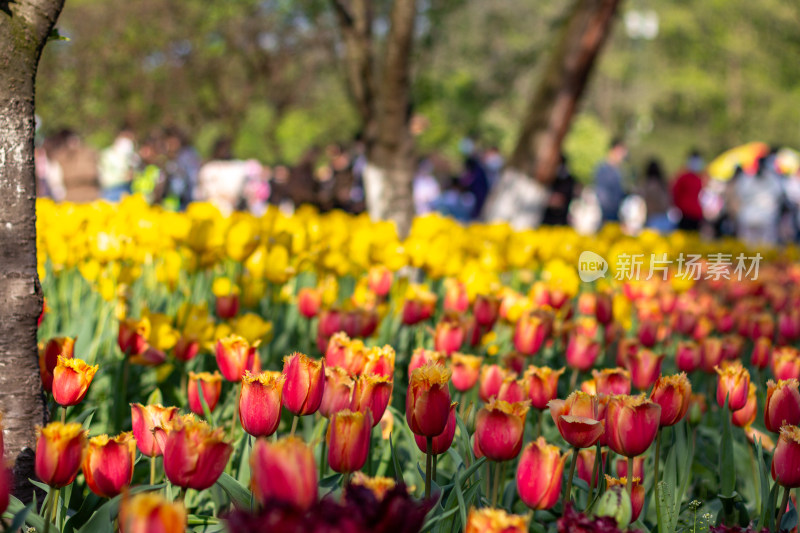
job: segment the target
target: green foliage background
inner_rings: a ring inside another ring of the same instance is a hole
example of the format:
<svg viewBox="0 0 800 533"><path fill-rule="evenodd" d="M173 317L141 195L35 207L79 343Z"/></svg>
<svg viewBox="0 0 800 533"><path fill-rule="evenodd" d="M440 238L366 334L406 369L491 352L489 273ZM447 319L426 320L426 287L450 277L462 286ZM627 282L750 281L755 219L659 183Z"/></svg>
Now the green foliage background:
<svg viewBox="0 0 800 533"><path fill-rule="evenodd" d="M348 99L340 64L341 49L334 17L325 0L219 2L139 0L69 0L58 25L69 40L49 43L39 70L37 104L45 133L70 126L98 146L108 143L122 123L130 124L143 137L164 125L178 125L188 133L206 156L219 136L231 137L237 157L254 157L269 163L294 163L310 145L351 140L359 131L358 119ZM709 158L727 147L754 140L800 148L800 76L796 65L800 52L800 34L796 30L800 4L778 0L710 0L702 3L685 0L632 0L625 2L564 148L578 177L587 178L613 135L625 135L631 146L631 166L637 171L651 155L661 158L669 172L677 170L689 148L699 147ZM414 110L427 117L431 126L417 139L420 153L436 151L456 160L459 140L469 134L508 153L513 147L520 119L568 6L566 2L509 0L420 0L414 67ZM631 10L657 12L659 35L653 40L632 39L626 31L623 17ZM380 48L391 1L376 0L375 44Z"/></svg>

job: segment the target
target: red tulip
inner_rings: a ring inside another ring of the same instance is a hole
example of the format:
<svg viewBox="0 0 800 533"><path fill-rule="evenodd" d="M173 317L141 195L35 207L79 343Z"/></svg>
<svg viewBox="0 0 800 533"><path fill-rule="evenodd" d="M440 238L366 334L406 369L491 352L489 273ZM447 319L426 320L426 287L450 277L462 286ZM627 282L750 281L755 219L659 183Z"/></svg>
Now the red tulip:
<svg viewBox="0 0 800 533"><path fill-rule="evenodd" d="M452 373L452 382L455 389L462 392L466 392L474 387L478 380L480 375L481 365L483 361L482 357L466 355L459 353L452 353L450 360L450 366Z"/></svg>
<svg viewBox="0 0 800 533"><path fill-rule="evenodd" d="M317 501L318 493L317 470L312 449L300 439L295 437L286 437L274 443L263 438L256 440L250 459L252 492L258 502L263 505L272 502L280 502L301 510L307 510Z"/></svg>
<svg viewBox="0 0 800 533"><path fill-rule="evenodd" d="M409 382L406 400L406 416L408 424L413 433L427 437L435 437L443 432L447 424L451 402L449 388L450 370L436 365L426 365L414 371Z"/></svg>
<svg viewBox="0 0 800 533"><path fill-rule="evenodd" d="M350 408L353 411L365 413L370 412L373 426L379 423L390 401L393 388L393 382L388 378L383 376L367 375L363 375L358 377L355 381Z"/></svg>
<svg viewBox="0 0 800 533"><path fill-rule="evenodd" d="M715 371L715 367L719 365L723 359L724 354L722 341L720 338L712 337L707 337L701 341L701 364L700 366L703 372L711 374Z"/></svg>
<svg viewBox="0 0 800 533"><path fill-rule="evenodd" d="M479 396L482 401L487 402L496 397L499 392L502 385L506 378L514 376L514 374L496 364L483 366L480 373Z"/></svg>
<svg viewBox="0 0 800 533"><path fill-rule="evenodd" d="M142 454L149 457L161 456L163 451L154 436L154 431L158 428L165 428L178 415L178 411L177 407L164 407L160 405L151 405L145 406L141 404L131 404L131 409L132 427L137 447Z"/></svg>
<svg viewBox="0 0 800 533"><path fill-rule="evenodd" d="M528 381L522 379L517 381L513 376L505 379L497 395L497 399L505 401L509 403L521 402L528 399Z"/></svg>
<svg viewBox="0 0 800 533"><path fill-rule="evenodd" d="M418 348L413 351L409 364L408 371L408 375L410 378L412 372L418 368L427 364L435 363L441 366L445 366L448 357L443 353L439 351L430 350L423 348Z"/></svg>
<svg viewBox="0 0 800 533"><path fill-rule="evenodd" d="M240 382L245 371L258 372L260 368L257 351L258 342L251 346L246 339L238 335L231 335L217 341L215 352L216 361L223 376L227 381L234 382Z"/></svg>
<svg viewBox="0 0 800 533"><path fill-rule="evenodd" d="M658 355L647 349L642 349L628 357L628 369L630 372L633 385L640 390L645 390L651 387L655 383L659 376L661 371L661 365L665 355Z"/></svg>
<svg viewBox="0 0 800 533"><path fill-rule="evenodd" d="M645 348L652 348L658 342L658 332L659 322L653 319L644 319L639 323L638 336L639 341Z"/></svg>
<svg viewBox="0 0 800 533"><path fill-rule="evenodd" d="M216 313L221 319L226 320L235 317L239 311L240 303L240 299L238 293L233 293L231 294L216 296L215 301L215 307Z"/></svg>
<svg viewBox="0 0 800 533"><path fill-rule="evenodd" d="M91 491L101 497L111 498L121 493L123 489L131 484L134 469L136 445L132 433L127 431L111 439L106 435L95 436L89 440L87 451L82 464L82 468L87 484Z"/></svg>
<svg viewBox="0 0 800 533"><path fill-rule="evenodd" d="M53 373L57 365L59 355L71 360L74 356L74 345L77 338L63 337L50 338L43 350L40 350L39 359L40 374L44 389L48 392L52 392Z"/></svg>
<svg viewBox="0 0 800 533"><path fill-rule="evenodd" d="M200 397L200 393L202 390L203 398L210 413L213 412L217 404L221 394L222 386L222 377L217 370L213 374L209 372L194 373L190 371L189 374L188 389L187 394L189 407L192 412L200 416L205 416Z"/></svg>
<svg viewBox="0 0 800 533"><path fill-rule="evenodd" d="M284 365L283 372L285 379L283 390L283 405L296 416L312 414L319 409L323 395L325 383L325 366L323 361L316 361L301 353L295 353L284 358Z"/></svg>
<svg viewBox="0 0 800 533"><path fill-rule="evenodd" d="M797 379L790 379L788 380L781 380L776 383L770 379L767 383L767 393L764 411L764 423L767 429L772 432L779 433L782 426L787 425L796 425L800 424L800 392L799 388L800 384Z"/></svg>
<svg viewBox="0 0 800 533"><path fill-rule="evenodd" d="M35 471L38 478L44 483L53 488L65 487L73 482L79 472L87 444L87 437L88 431L84 430L81 424L75 423L63 424L59 422L53 422L38 430L38 434L35 457Z"/></svg>
<svg viewBox="0 0 800 533"><path fill-rule="evenodd" d="M611 294L607 292L596 292L596 299L595 316L599 323L605 326L609 325L613 320L613 298Z"/></svg>
<svg viewBox="0 0 800 533"><path fill-rule="evenodd" d="M750 382L748 392L747 401L744 407L732 413L732 422L735 426L744 428L751 425L755 421L757 412L756 387Z"/></svg>
<svg viewBox="0 0 800 533"><path fill-rule="evenodd" d="M89 366L82 360L73 358L69 359L59 355L58 363L53 372L53 379L52 390L54 399L59 405L66 406L78 405L85 397L95 374L99 368L99 365Z"/></svg>
<svg viewBox="0 0 800 533"><path fill-rule="evenodd" d="M9 469L2 465L0 465L0 515L5 512L8 507L11 493L13 489L13 474Z"/></svg>
<svg viewBox="0 0 800 533"><path fill-rule="evenodd" d="M351 340L345 332L340 332L335 334L331 337L326 351L325 360L326 366L337 366L343 368L349 375L358 375L363 371L366 360L367 349L361 340L356 339Z"/></svg>
<svg viewBox="0 0 800 533"><path fill-rule="evenodd" d="M354 381L343 368L336 366L325 366L326 381L319 410L320 414L326 418L339 411L349 408L352 400L352 394L354 386Z"/></svg>
<svg viewBox="0 0 800 533"><path fill-rule="evenodd" d="M638 456L633 458L633 471L634 479L644 479L644 468L645 456ZM626 478L628 475L628 460L621 458L616 460L616 470L618 478Z"/></svg>
<svg viewBox="0 0 800 533"><path fill-rule="evenodd" d="M418 285L413 285L408 288L402 314L402 323L406 325L413 325L426 320L432 316L434 312L436 303L436 295L431 292L425 287Z"/></svg>
<svg viewBox="0 0 800 533"><path fill-rule="evenodd" d="M239 400L239 418L245 432L256 437L265 437L274 434L280 423L282 400L282 394L285 377L278 371L267 371L255 374L246 371L242 379Z"/></svg>
<svg viewBox="0 0 800 533"><path fill-rule="evenodd" d="M387 344L382 347L375 346L370 348L366 355L366 362L362 374L382 376L392 379L394 375L396 354L393 348Z"/></svg>
<svg viewBox="0 0 800 533"><path fill-rule="evenodd" d="M434 334L434 349L449 355L450 353L458 351L464 342L465 338L465 329L461 321L456 318L451 317L441 320L437 325Z"/></svg>
<svg viewBox="0 0 800 533"><path fill-rule="evenodd" d="M797 349L789 347L781 347L772 351L772 369L774 377L779 380L796 379L800 379L800 353Z"/></svg>
<svg viewBox="0 0 800 533"><path fill-rule="evenodd" d="M297 306L300 314L309 319L316 317L319 312L322 301L322 292L318 289L305 287L298 292L297 299Z"/></svg>
<svg viewBox="0 0 800 533"><path fill-rule="evenodd" d="M600 468L596 471L594 470L597 457L596 448L587 448L583 449L580 449L577 455L576 473L579 479L581 479L592 487L596 486L600 473ZM607 456L607 451L603 451L601 455L601 461L605 463ZM594 472L594 479L592 479L592 475Z"/></svg>
<svg viewBox="0 0 800 533"><path fill-rule="evenodd" d="M634 457L640 455L646 451L655 439L659 426L661 411L660 405L647 399L645 395L633 396L626 396L622 395L609 398L605 419L607 444L614 452L627 457Z"/></svg>
<svg viewBox="0 0 800 533"><path fill-rule="evenodd" d="M751 359L751 363L753 366L762 370L768 366L770 354L772 350L772 343L770 339L766 337L759 337L754 344Z"/></svg>
<svg viewBox="0 0 800 533"><path fill-rule="evenodd" d="M499 313L499 307L500 303L499 299L493 296L489 296L478 294L473 304L473 315L477 324L482 327L491 329L498 317Z"/></svg>
<svg viewBox="0 0 800 533"><path fill-rule="evenodd" d="M529 507L536 510L551 509L558 500L560 495L563 471L567 456L560 453L558 447L548 444L543 437L540 437L526 446L519 460L516 476L517 489L521 499Z"/></svg>
<svg viewBox="0 0 800 533"><path fill-rule="evenodd" d="M656 382L650 395L650 399L661 406L660 427L672 426L684 418L688 410L692 392L691 385L685 373L681 373L670 376L660 376Z"/></svg>
<svg viewBox="0 0 800 533"><path fill-rule="evenodd" d="M569 367L581 371L588 371L595 364L600 352L600 344L592 338L582 334L578 333L570 335L566 351L566 362Z"/></svg>
<svg viewBox="0 0 800 533"><path fill-rule="evenodd" d="M389 293L393 280L393 274L388 268L382 265L376 265L371 267L367 274L368 286L376 295L383 297Z"/></svg>
<svg viewBox="0 0 800 533"><path fill-rule="evenodd" d="M150 333L150 321L146 318L138 320L134 319L125 319L120 321L118 335L118 346L123 353L128 356L133 356L143 353L147 347L147 339Z"/></svg>
<svg viewBox="0 0 800 533"><path fill-rule="evenodd" d="M322 310L319 315L318 332L319 336L325 339L329 339L335 334L342 331L342 313L337 309L328 309L326 310Z"/></svg>
<svg viewBox="0 0 800 533"><path fill-rule="evenodd" d="M717 402L720 407L724 406L727 397L728 407L731 411L736 411L743 408L746 404L750 381L749 372L743 367L739 361L730 362L725 360L721 365L716 368L718 376L717 381Z"/></svg>
<svg viewBox="0 0 800 533"><path fill-rule="evenodd" d="M621 368L612 368L614 369L593 370L592 374L594 378L596 393L608 395L626 394L630 394L631 388L631 375L629 371Z"/></svg>
<svg viewBox="0 0 800 533"><path fill-rule="evenodd" d="M557 389L559 377L566 371L563 367L557 370L547 367L542 367L530 366L526 372L524 377L528 380L529 384L528 393L531 404L535 409L542 411L548 408L548 403L557 398Z"/></svg>
<svg viewBox="0 0 800 533"><path fill-rule="evenodd" d="M594 445L604 433L604 422L600 414L598 397L577 391L569 395L566 400L551 400L548 405L553 419L562 437L572 446L578 448L586 448Z"/></svg>
<svg viewBox="0 0 800 533"><path fill-rule="evenodd" d="M517 457L521 449L526 415L529 408L527 401L514 403L510 403L495 399L481 409L476 415L476 434L482 453L491 461L506 461Z"/></svg>
<svg viewBox="0 0 800 533"><path fill-rule="evenodd" d="M326 438L328 447L328 461L331 468L335 471L341 473L353 472L359 470L364 466L369 452L371 433L373 422L370 411L362 412L355 412L348 410L343 410L332 415Z"/></svg>
<svg viewBox="0 0 800 533"><path fill-rule="evenodd" d="M796 426L787 425L780 428L780 436L776 447L773 456L771 468L772 477L778 484L786 488L795 488L800 487L800 428Z"/></svg>
<svg viewBox="0 0 800 533"><path fill-rule="evenodd" d="M456 413L457 402L451 403L447 424L443 432L432 439L432 454L439 455L447 452L451 446L455 435L455 430L457 426ZM426 447L427 445L425 437L418 435L414 435L415 441L418 447L423 453L427 453Z"/></svg>
<svg viewBox="0 0 800 533"><path fill-rule="evenodd" d="M517 321L514 334L513 341L516 350L524 355L529 356L536 354L541 347L545 339L547 331L547 327L542 317L532 314L525 314Z"/></svg>
<svg viewBox="0 0 800 533"><path fill-rule="evenodd" d="M700 346L693 342L689 341L683 341L678 343L675 357L678 370L685 372L691 372L700 367L702 355Z"/></svg>
<svg viewBox="0 0 800 533"><path fill-rule="evenodd" d="M444 311L459 314L465 312L469 306L469 300L466 288L463 282L449 278L444 280L445 292L443 306Z"/></svg>
<svg viewBox="0 0 800 533"><path fill-rule="evenodd" d="M173 421L166 437L163 462L166 476L172 484L185 488L204 490L212 486L223 472L232 452L232 447L223 440L225 431L221 428L213 429L207 423L183 417Z"/></svg>
<svg viewBox="0 0 800 533"><path fill-rule="evenodd" d="M616 366L624 368L627 367L627 361L630 355L637 352L640 348L638 341L632 338L623 338L619 340L616 357Z"/></svg>
<svg viewBox="0 0 800 533"><path fill-rule="evenodd" d="M177 360L185 362L192 360L197 356L200 348L200 343L197 339L182 336L178 340L173 349L173 354Z"/></svg>

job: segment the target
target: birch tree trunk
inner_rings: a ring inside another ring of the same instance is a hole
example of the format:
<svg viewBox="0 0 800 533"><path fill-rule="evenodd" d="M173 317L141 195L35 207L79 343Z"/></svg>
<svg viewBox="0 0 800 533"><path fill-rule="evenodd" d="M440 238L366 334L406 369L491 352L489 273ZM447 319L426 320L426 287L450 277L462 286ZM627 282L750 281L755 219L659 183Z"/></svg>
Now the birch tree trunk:
<svg viewBox="0 0 800 533"><path fill-rule="evenodd" d="M24 500L30 500L32 492L27 478L34 478L34 453L36 438L36 426L46 424L46 406L38 370L37 337L37 320L42 308L42 295L37 273L36 244L36 186L33 161L34 141L34 113L35 77L41 52L63 6L63 0L18 0L11 2L0 1L0 410L4 431L5 451L4 460L13 463L16 495Z"/></svg>
<svg viewBox="0 0 800 533"><path fill-rule="evenodd" d="M516 227L530 227L540 224L547 203L549 185L554 178L560 162L561 145L567 132L596 60L609 34L620 0L576 0L558 42L524 116L522 127L515 149L501 178L487 203L484 216L489 220L506 220Z"/></svg>

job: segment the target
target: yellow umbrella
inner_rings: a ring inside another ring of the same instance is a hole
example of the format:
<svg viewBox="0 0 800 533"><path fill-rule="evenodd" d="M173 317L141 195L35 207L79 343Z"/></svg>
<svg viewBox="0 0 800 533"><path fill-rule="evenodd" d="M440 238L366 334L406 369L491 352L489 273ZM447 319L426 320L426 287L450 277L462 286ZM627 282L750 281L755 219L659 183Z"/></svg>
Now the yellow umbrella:
<svg viewBox="0 0 800 533"><path fill-rule="evenodd" d="M732 177L737 167L741 166L745 172L754 173L757 169L758 159L769 152L769 148L767 144L760 142L752 142L731 149L723 153L716 158L708 165L707 172L714 179L726 181Z"/></svg>

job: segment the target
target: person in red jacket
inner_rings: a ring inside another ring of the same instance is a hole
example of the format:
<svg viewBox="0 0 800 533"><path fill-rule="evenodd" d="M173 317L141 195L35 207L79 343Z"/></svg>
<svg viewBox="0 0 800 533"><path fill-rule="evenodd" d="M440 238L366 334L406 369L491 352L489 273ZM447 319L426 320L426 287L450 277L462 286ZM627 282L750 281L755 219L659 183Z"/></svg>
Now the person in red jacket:
<svg viewBox="0 0 800 533"><path fill-rule="evenodd" d="M682 215L678 225L679 229L694 231L699 230L703 215L700 200L700 194L703 184L701 175L703 167L702 159L698 151L693 151L689 156L686 167L676 176L672 186L673 203L680 211Z"/></svg>

